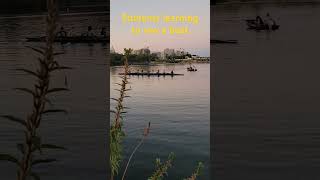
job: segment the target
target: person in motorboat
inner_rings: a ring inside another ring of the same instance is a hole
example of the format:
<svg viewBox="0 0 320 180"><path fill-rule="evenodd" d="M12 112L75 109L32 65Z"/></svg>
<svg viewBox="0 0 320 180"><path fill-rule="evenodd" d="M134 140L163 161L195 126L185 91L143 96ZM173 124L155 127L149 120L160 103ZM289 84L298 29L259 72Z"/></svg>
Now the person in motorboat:
<svg viewBox="0 0 320 180"><path fill-rule="evenodd" d="M259 16L256 16L256 26L259 27L263 27L264 25L263 19Z"/></svg>
<svg viewBox="0 0 320 180"><path fill-rule="evenodd" d="M277 25L275 21L270 15L269 13L266 14L265 23L267 27L265 28L270 29Z"/></svg>
<svg viewBox="0 0 320 180"><path fill-rule="evenodd" d="M67 32L65 31L63 26L61 26L60 30L56 33L56 37L66 37L67 36Z"/></svg>

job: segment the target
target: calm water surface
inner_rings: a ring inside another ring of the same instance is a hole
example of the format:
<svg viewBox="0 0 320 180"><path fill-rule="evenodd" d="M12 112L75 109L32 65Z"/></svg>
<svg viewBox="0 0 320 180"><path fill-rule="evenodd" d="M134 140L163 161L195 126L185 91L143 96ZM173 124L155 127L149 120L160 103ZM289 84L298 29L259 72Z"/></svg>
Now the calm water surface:
<svg viewBox="0 0 320 180"><path fill-rule="evenodd" d="M67 147L68 151L63 152L59 151L49 151L46 157L56 158L60 161L47 166L39 166L36 171L39 172L42 179L53 180L71 180L106 179L106 161L103 159L109 159L105 153L106 145L106 128L109 127L107 119L107 76L106 60L107 46L99 44L90 45L86 44L65 44L67 45L56 44L54 49L58 52L64 52L65 54L58 57L58 61L63 65L69 66L75 68L67 72L58 73L54 75L54 85L57 87L64 87L65 76L68 76L68 87L72 92L61 93L50 99L54 102L54 107L67 109L70 113L67 115L56 114L44 118L41 129L42 138L44 142L60 145ZM34 16L26 16L15 18L0 18L0 100L0 114L14 114L21 117L25 117L30 110L31 98L27 95L11 90L16 87L31 87L33 78L22 73L14 71L15 68L35 68L38 55L24 46L29 46L38 47L44 45L40 43L29 43L25 42L25 37L32 36L44 35L45 29L45 24L44 17ZM23 136L21 129L14 124L1 119L0 134L0 153L16 152L16 143L21 141ZM107 22L108 16L101 14L99 15L91 15L65 16L60 18L59 22L69 29L74 25L78 33L85 31L87 26L91 25L95 28L99 28ZM4 162L0 162L0 179L6 180L15 179L16 170L14 165Z"/></svg>
<svg viewBox="0 0 320 180"><path fill-rule="evenodd" d="M169 72L172 70L177 73L183 73L185 76L167 77L130 77L130 85L133 91L129 91L130 98L126 99L126 105L129 109L124 122L124 126L126 134L125 147L125 152L127 158L140 140L144 128L151 121L151 130L149 135L145 142L133 158L131 166L128 171L128 179L146 179L153 173L156 157L165 160L170 152L174 152L176 156L173 168L168 171L169 175L168 179L182 179L191 175L196 166L198 161L202 161L206 166L200 179L210 179L208 168L210 155L209 150L209 146L210 92L210 64L194 64L198 68L198 72L186 72L187 65L168 65L146 66L132 66L132 72L143 69L146 71L157 71L157 70ZM121 82L118 73L123 72L123 67L113 67L110 72L111 80L111 97L118 97L118 91L112 90L118 87L114 83Z"/></svg>
<svg viewBox="0 0 320 180"><path fill-rule="evenodd" d="M213 169L214 179L221 180L228 180L241 179L252 180L319 179L320 157L320 112L319 108L320 96L319 72L320 63L319 58L320 26L319 22L320 14L320 6L316 3L267 4L259 3L247 3L245 4L238 4L218 5L214 7L213 30L212 36L218 39L238 39L240 44L232 45L215 45L212 49L215 60L214 98L215 110L212 131L214 131L214 154ZM247 31L244 19L252 18L258 15L264 16L268 11L280 25L280 30L273 32L263 32Z"/></svg>

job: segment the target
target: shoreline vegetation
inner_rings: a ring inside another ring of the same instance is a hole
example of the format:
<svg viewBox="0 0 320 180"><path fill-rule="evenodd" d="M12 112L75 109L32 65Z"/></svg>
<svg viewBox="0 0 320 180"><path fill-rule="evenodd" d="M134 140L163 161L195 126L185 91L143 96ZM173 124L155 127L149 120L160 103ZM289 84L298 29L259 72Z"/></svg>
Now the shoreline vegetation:
<svg viewBox="0 0 320 180"><path fill-rule="evenodd" d="M201 57L187 53L183 55L174 55L166 56L162 58L158 56L154 53L146 53L144 54L130 54L128 60L129 58L128 64L131 65L150 65L171 64L180 64L201 63L209 63L210 61L210 57ZM123 66L123 65L125 61L125 55L123 54L118 53L114 52L110 52L110 65L113 66Z"/></svg>
<svg viewBox="0 0 320 180"><path fill-rule="evenodd" d="M217 0L214 5L223 5L240 4L276 4L274 3L279 4L304 4L308 3L313 4L319 4L320 2L320 0L290 0L286 1L272 0L247 0L243 1L235 0Z"/></svg>

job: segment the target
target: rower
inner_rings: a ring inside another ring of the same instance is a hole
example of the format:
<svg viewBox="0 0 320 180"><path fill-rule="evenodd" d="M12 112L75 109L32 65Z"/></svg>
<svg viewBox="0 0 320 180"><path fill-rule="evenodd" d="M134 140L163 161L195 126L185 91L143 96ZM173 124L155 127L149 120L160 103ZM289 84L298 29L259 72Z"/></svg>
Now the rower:
<svg viewBox="0 0 320 180"><path fill-rule="evenodd" d="M257 26L264 26L264 23L261 17L259 16L256 17L256 22Z"/></svg>
<svg viewBox="0 0 320 180"><path fill-rule="evenodd" d="M60 31L59 30L56 34L56 37L66 37L67 36L67 32L65 31L63 26L61 26Z"/></svg>
<svg viewBox="0 0 320 180"><path fill-rule="evenodd" d="M174 74L172 69L171 74L172 76Z"/></svg>
<svg viewBox="0 0 320 180"><path fill-rule="evenodd" d="M92 30L92 26L88 26L88 31L87 29L86 36L89 37L94 37L95 35L93 31Z"/></svg>
<svg viewBox="0 0 320 180"><path fill-rule="evenodd" d="M266 16L265 24L267 24L270 28L275 25L276 25L276 24L275 20L271 17L269 13L267 13Z"/></svg>
<svg viewBox="0 0 320 180"><path fill-rule="evenodd" d="M74 33L75 27L72 27L68 34L69 37L75 36L75 31Z"/></svg>
<svg viewBox="0 0 320 180"><path fill-rule="evenodd" d="M105 38L106 36L107 38L107 34L106 29L104 26L101 30L101 31L100 35Z"/></svg>

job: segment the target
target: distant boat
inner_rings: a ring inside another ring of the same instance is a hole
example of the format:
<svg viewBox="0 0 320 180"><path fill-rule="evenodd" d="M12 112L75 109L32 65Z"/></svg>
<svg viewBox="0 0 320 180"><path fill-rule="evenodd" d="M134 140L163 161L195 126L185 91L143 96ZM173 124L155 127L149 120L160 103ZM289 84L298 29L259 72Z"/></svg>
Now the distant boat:
<svg viewBox="0 0 320 180"><path fill-rule="evenodd" d="M196 71L198 70L194 67L196 66L192 67L190 63L190 67L187 67L187 71Z"/></svg>
<svg viewBox="0 0 320 180"><path fill-rule="evenodd" d="M274 30L272 31L278 30L280 26L275 24L270 27L267 25L262 25L262 26L257 24L255 19L250 19L246 20L248 28L248 29L260 31L258 30Z"/></svg>
<svg viewBox="0 0 320 180"><path fill-rule="evenodd" d="M106 43L110 40L109 39L108 37L96 37L78 36L74 36L72 37L57 37L53 40L56 42L65 43ZM28 42L44 42L46 41L46 37L44 36L42 37L28 37L26 38Z"/></svg>
<svg viewBox="0 0 320 180"><path fill-rule="evenodd" d="M183 76L184 74L168 73L151 73L145 72L147 73L138 72L134 72L136 73L129 73L126 75L133 76ZM119 75L124 75L124 73L119 73Z"/></svg>
<svg viewBox="0 0 320 180"><path fill-rule="evenodd" d="M217 44L235 44L239 42L236 40L218 40L214 39L210 41L210 43Z"/></svg>

